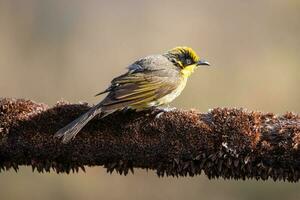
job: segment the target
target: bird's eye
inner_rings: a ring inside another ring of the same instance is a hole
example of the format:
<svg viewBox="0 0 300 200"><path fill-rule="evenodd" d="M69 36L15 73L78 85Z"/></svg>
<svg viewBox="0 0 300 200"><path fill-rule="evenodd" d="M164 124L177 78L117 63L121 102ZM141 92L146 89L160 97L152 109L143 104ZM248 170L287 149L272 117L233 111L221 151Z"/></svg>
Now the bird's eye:
<svg viewBox="0 0 300 200"><path fill-rule="evenodd" d="M186 64L188 65L192 64L192 63L191 59L186 59Z"/></svg>

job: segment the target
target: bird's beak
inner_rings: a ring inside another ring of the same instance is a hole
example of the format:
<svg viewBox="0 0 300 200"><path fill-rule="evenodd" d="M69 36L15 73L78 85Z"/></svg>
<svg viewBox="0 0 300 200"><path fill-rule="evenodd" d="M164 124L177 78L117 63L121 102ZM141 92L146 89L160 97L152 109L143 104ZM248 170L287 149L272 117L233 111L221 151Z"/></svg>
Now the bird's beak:
<svg viewBox="0 0 300 200"><path fill-rule="evenodd" d="M206 66L210 66L210 63L204 60L201 60L197 62L196 65L197 66L203 65Z"/></svg>

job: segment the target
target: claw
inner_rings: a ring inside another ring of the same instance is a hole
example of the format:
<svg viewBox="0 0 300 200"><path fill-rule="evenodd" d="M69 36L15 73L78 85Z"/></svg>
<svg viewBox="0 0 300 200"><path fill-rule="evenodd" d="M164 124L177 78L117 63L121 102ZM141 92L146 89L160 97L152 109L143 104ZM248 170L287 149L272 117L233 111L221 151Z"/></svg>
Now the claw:
<svg viewBox="0 0 300 200"><path fill-rule="evenodd" d="M164 113L176 110L176 107L171 107L167 106L169 107L157 107L156 110L158 109L158 112L155 117L157 119L161 117Z"/></svg>

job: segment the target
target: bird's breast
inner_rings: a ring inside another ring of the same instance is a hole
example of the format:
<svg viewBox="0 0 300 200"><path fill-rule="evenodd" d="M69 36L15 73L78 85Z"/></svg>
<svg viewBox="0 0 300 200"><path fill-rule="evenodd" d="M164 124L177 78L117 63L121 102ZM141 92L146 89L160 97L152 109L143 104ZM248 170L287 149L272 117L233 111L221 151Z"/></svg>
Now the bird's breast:
<svg viewBox="0 0 300 200"><path fill-rule="evenodd" d="M183 77L182 78L182 79L179 84L178 87L168 94L155 101L149 103L149 106L157 106L167 104L171 102L177 97L179 96L185 87L186 86L187 78Z"/></svg>

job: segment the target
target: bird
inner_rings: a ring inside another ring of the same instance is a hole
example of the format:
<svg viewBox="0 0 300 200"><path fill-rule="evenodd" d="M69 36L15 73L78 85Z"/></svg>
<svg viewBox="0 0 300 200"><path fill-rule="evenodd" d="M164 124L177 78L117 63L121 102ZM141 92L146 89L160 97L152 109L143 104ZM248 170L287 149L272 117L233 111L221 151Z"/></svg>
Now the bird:
<svg viewBox="0 0 300 200"><path fill-rule="evenodd" d="M125 110L129 109L137 112L165 105L173 101L182 92L186 85L188 79L194 71L197 68L201 66L209 66L210 63L201 59L191 47L179 46L169 50L165 53L161 54L147 56L137 60L127 67L127 72L113 79L109 87L95 96L107 94L105 98L85 113L55 133L54 137L62 139L62 143L69 143L87 123L97 115L98 115L102 118L117 111Z"/></svg>

